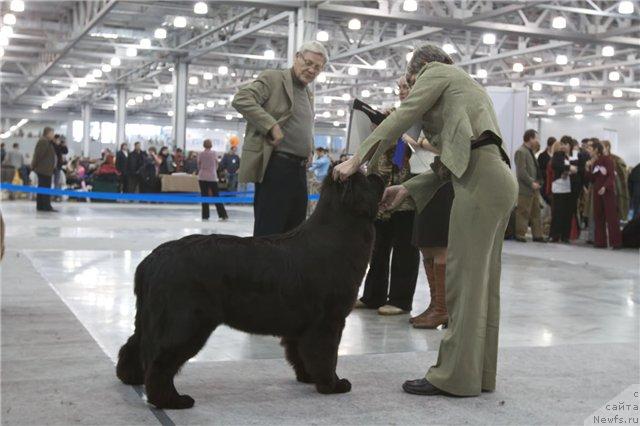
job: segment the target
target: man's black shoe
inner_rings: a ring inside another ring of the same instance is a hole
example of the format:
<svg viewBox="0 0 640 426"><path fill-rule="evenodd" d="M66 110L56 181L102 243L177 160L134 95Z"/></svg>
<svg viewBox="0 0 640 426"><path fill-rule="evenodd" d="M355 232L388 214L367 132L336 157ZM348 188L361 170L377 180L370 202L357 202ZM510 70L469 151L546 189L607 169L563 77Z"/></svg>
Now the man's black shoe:
<svg viewBox="0 0 640 426"><path fill-rule="evenodd" d="M412 394L421 395L427 395L431 396L436 395L450 395L434 386L425 378L419 379L406 381L402 386L403 390L408 393Z"/></svg>
<svg viewBox="0 0 640 426"><path fill-rule="evenodd" d="M548 241L548 239L541 237L539 238L533 238L533 241L536 242L543 243L547 243Z"/></svg>
<svg viewBox="0 0 640 426"><path fill-rule="evenodd" d="M515 240L519 242L525 243L527 242L526 238L519 237L515 237Z"/></svg>

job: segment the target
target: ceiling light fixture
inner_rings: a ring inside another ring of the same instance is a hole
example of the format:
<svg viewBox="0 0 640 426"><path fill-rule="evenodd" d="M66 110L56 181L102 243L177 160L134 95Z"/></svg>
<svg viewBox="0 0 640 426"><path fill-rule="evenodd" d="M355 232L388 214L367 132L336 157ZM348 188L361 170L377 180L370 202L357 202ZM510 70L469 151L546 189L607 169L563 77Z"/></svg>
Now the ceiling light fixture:
<svg viewBox="0 0 640 426"><path fill-rule="evenodd" d="M450 55L456 53L457 53L457 51L454 45L450 43L444 43L442 47L442 48L445 52L446 53Z"/></svg>
<svg viewBox="0 0 640 426"><path fill-rule="evenodd" d="M550 108L547 110L547 114L550 116L555 116L556 114L556 110L554 108Z"/></svg>
<svg viewBox="0 0 640 426"><path fill-rule="evenodd" d="M513 66L513 71L519 73L524 71L524 65L521 63L514 63Z"/></svg>
<svg viewBox="0 0 640 426"><path fill-rule="evenodd" d="M136 57L138 53L137 48L133 47L128 47L126 50L126 56L129 57Z"/></svg>
<svg viewBox="0 0 640 426"><path fill-rule="evenodd" d="M112 57L110 61L110 65L113 67L117 67L121 65L121 60L119 57L115 56L116 57Z"/></svg>
<svg viewBox="0 0 640 426"><path fill-rule="evenodd" d="M418 5L417 1L415 0L404 0L403 5L403 10L407 12L413 12L417 11Z"/></svg>
<svg viewBox="0 0 640 426"><path fill-rule="evenodd" d="M218 67L218 74L221 75L227 75L228 73L228 67L223 65L222 65Z"/></svg>
<svg viewBox="0 0 640 426"><path fill-rule="evenodd" d="M607 111L612 111L614 109L612 104L607 103L607 104L604 105L604 109Z"/></svg>
<svg viewBox="0 0 640 426"><path fill-rule="evenodd" d="M476 76L481 79L483 79L487 78L488 74L487 70L482 68L478 68L476 72Z"/></svg>
<svg viewBox="0 0 640 426"><path fill-rule="evenodd" d="M16 19L15 15L11 13L8 13L4 15L3 19L3 23L10 26L15 25L17 20Z"/></svg>
<svg viewBox="0 0 640 426"><path fill-rule="evenodd" d="M162 28L156 28L154 32L154 37L157 39L166 39L167 35L167 33L166 29Z"/></svg>
<svg viewBox="0 0 640 426"><path fill-rule="evenodd" d="M361 21L355 17L348 22L348 28L351 30L360 30L361 28Z"/></svg>
<svg viewBox="0 0 640 426"><path fill-rule="evenodd" d="M611 71L608 76L609 80L612 81L619 81L620 79L620 73L617 71Z"/></svg>
<svg viewBox="0 0 640 426"><path fill-rule="evenodd" d="M615 89L613 92L613 97L617 98L621 98L623 95L623 93L621 89Z"/></svg>
<svg viewBox="0 0 640 426"><path fill-rule="evenodd" d="M139 44L140 48L145 49L151 48L151 43L150 39L144 38L142 39L141 39Z"/></svg>
<svg viewBox="0 0 640 426"><path fill-rule="evenodd" d="M626 1L621 1L618 5L618 13L623 14L632 14L634 11L634 5L632 1L624 0Z"/></svg>
<svg viewBox="0 0 640 426"><path fill-rule="evenodd" d="M187 25L187 20L185 17L181 16L176 16L174 19L173 23L174 27L179 28L185 28Z"/></svg>
<svg viewBox="0 0 640 426"><path fill-rule="evenodd" d="M274 50L270 49L266 49L268 50L265 50L263 55L265 59L271 60L275 58L275 54Z"/></svg>
<svg viewBox="0 0 640 426"><path fill-rule="evenodd" d="M562 29L566 28L567 23L565 18L561 16L558 16L553 18L552 23L552 27L555 29Z"/></svg>
<svg viewBox="0 0 640 426"><path fill-rule="evenodd" d="M25 9L25 4L23 0L12 0L10 4L10 10L14 12L23 12Z"/></svg>
<svg viewBox="0 0 640 426"><path fill-rule="evenodd" d="M580 84L580 79L576 77L572 77L574 78L570 78L569 83L570 86L573 87L578 87Z"/></svg>
<svg viewBox="0 0 640 426"><path fill-rule="evenodd" d="M321 42L325 42L329 40L329 33L326 31L321 31L318 31L316 35L316 40Z"/></svg>
<svg viewBox="0 0 640 426"><path fill-rule="evenodd" d="M556 64L561 65L565 65L568 63L568 59L566 55L563 55L561 54L556 56Z"/></svg>
<svg viewBox="0 0 640 426"><path fill-rule="evenodd" d="M483 43L486 45L494 45L496 42L496 35L493 33L484 33L482 39Z"/></svg>
<svg viewBox="0 0 640 426"><path fill-rule="evenodd" d="M206 3L204 2L198 2L194 5L194 9L193 10L195 14L201 14L199 15L207 14L208 10L208 7Z"/></svg>
<svg viewBox="0 0 640 426"><path fill-rule="evenodd" d="M604 57L611 57L615 55L615 49L613 46L609 45L602 47L601 54Z"/></svg>
<svg viewBox="0 0 640 426"><path fill-rule="evenodd" d="M354 66L350 66L347 71L348 75L353 76L357 76L359 72L359 70L358 68Z"/></svg>

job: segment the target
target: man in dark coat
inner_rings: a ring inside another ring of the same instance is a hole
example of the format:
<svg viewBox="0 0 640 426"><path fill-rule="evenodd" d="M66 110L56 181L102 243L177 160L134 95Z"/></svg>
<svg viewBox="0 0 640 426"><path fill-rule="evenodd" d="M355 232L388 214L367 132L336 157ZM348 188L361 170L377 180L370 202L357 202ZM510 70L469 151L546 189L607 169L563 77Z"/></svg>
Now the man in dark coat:
<svg viewBox="0 0 640 426"><path fill-rule="evenodd" d="M51 189L52 177L56 168L57 158L56 150L54 146L54 130L50 127L45 127L42 135L37 143L35 148L31 165L32 170L38 175L38 187ZM37 211L48 212L55 212L51 205L50 195L37 194Z"/></svg>
<svg viewBox="0 0 640 426"><path fill-rule="evenodd" d="M140 170L144 163L145 153L141 149L140 142L136 142L134 145L134 150L128 154L126 165L126 169L128 184L127 190L132 193L140 192L141 186Z"/></svg>
<svg viewBox="0 0 640 426"><path fill-rule="evenodd" d="M127 164L129 152L127 143L122 143L119 150L116 155L116 169L120 172L119 183L120 187L120 191L125 193L128 192L128 181L127 177L128 173Z"/></svg>

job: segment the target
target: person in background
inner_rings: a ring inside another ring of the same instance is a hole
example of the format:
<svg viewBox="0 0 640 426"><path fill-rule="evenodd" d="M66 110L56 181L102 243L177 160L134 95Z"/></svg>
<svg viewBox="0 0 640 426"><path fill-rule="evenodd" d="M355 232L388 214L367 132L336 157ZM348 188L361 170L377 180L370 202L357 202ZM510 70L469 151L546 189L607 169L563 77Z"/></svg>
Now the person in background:
<svg viewBox="0 0 640 426"><path fill-rule="evenodd" d="M198 180L202 197L215 197L219 196L217 169L218 167L218 160L216 152L212 150L212 140L206 139L203 143L204 151L199 154L197 159L198 169ZM226 221L228 217L224 204L220 203L215 204L219 220ZM202 220L209 220L209 203L202 203Z"/></svg>
<svg viewBox="0 0 640 426"><path fill-rule="evenodd" d="M66 183L66 177L62 169L63 166L66 162L66 158L65 156L68 152L68 148L66 144L66 140L60 135L56 134L54 137L54 147L56 154L56 165L53 177L54 189L61 189ZM56 197L58 202L62 197Z"/></svg>
<svg viewBox="0 0 640 426"><path fill-rule="evenodd" d="M307 182L307 164L314 145L314 113L312 92L308 86L323 70L328 60L328 52L320 42L310 41L302 44L294 59L291 69L262 71L258 78L238 91L231 104L247 121L239 179L241 183L255 182L254 213L254 236L260 236L283 233L295 228L306 219L308 197Z"/></svg>
<svg viewBox="0 0 640 426"><path fill-rule="evenodd" d="M326 176L331 165L331 160L326 149L322 147L318 147L316 150L316 158L309 167L309 170L313 172L315 180L317 183L321 184Z"/></svg>
<svg viewBox="0 0 640 426"><path fill-rule="evenodd" d="M149 147L142 166L140 170L141 188L140 192L151 193L155 193L160 192L159 168L162 162L162 158L157 153L155 147Z"/></svg>
<svg viewBox="0 0 640 426"><path fill-rule="evenodd" d="M232 143L229 152L224 154L220 165L223 170L226 171L227 181L227 190L231 192L236 192L238 185L238 170L240 166L240 157L236 154L237 148L237 144Z"/></svg>
<svg viewBox="0 0 640 426"><path fill-rule="evenodd" d="M0 143L0 163L4 163L4 162L6 156L5 143L3 142L4 143Z"/></svg>
<svg viewBox="0 0 640 426"><path fill-rule="evenodd" d="M184 165L185 157L182 149L178 147L175 151L173 158L173 161L175 165L175 172L184 172Z"/></svg>
<svg viewBox="0 0 640 426"><path fill-rule="evenodd" d="M630 208L632 212L631 219L635 218L640 217L640 163L634 167L629 174L628 181L628 189L630 196Z"/></svg>
<svg viewBox="0 0 640 426"><path fill-rule="evenodd" d="M626 163L622 158L614 154L611 149L611 142L607 140L602 141L605 155L610 157L614 163L615 169L615 192L617 199L618 216L621 221L626 221L629 210L629 194L627 186L628 172Z"/></svg>
<svg viewBox="0 0 640 426"><path fill-rule="evenodd" d="M5 157L2 163L8 165L13 166L20 176L23 181L22 174L22 170L25 164L24 157L20 151L18 142L12 145L12 150L6 153Z"/></svg>
<svg viewBox="0 0 640 426"><path fill-rule="evenodd" d="M589 175L589 179L593 184L593 205L595 228L595 236L594 247L607 248L607 234L610 247L615 249L620 248L622 244L622 240L619 223L616 195L615 192L615 164L613 159L607 153L604 147L606 141L598 142L592 144L590 151L591 159L588 164Z"/></svg>
<svg viewBox="0 0 640 426"><path fill-rule="evenodd" d="M412 235L412 245L420 250L429 288L430 302L425 311L409 320L415 329L433 329L448 323L448 313L445 300L446 292L445 283L447 250L450 214L454 196L454 190L451 182L447 182L440 188L422 211L415 213ZM410 170L412 176L428 172L440 152L422 136L416 141L406 133L403 138L413 149L413 154L409 161ZM398 80L399 97L402 102L408 95L410 88L404 76Z"/></svg>
<svg viewBox="0 0 640 426"><path fill-rule="evenodd" d="M547 242L543 237L543 232L540 211L540 195L541 181L539 167L534 154L534 148L537 143L539 148L539 137L538 132L532 129L528 129L523 136L524 141L520 148L515 152L515 160L516 172L519 189L518 202L516 212L516 231L515 240L521 242L526 242L526 233L530 223L534 242Z"/></svg>
<svg viewBox="0 0 640 426"><path fill-rule="evenodd" d="M550 233L551 241L568 243L570 238L571 222L575 209L571 187L570 175L577 172L577 167L570 164L571 141L571 137L567 136L563 136L560 141L556 142L553 146L553 153L550 165L553 173L553 177L551 186L553 197L552 217Z"/></svg>
<svg viewBox="0 0 640 426"><path fill-rule="evenodd" d="M129 152L127 143L122 143L119 150L116 155L116 167L119 173L119 188L120 192L126 193L129 192L128 187L128 172L127 163Z"/></svg>
<svg viewBox="0 0 640 426"><path fill-rule="evenodd" d="M160 150L158 157L160 158L160 162L158 170L160 174L172 174L175 170L175 164L173 160L173 156L169 152L168 147L164 146Z"/></svg>
<svg viewBox="0 0 640 426"><path fill-rule="evenodd" d="M193 151L190 151L184 163L184 172L188 174L197 174L198 170L197 159L197 152Z"/></svg>
<svg viewBox="0 0 640 426"><path fill-rule="evenodd" d="M365 278L363 296L356 303L355 308L377 309L379 315L394 315L405 314L411 311L419 269L420 253L411 243L414 215L414 208L409 199L392 211L379 212L375 224L376 235L368 272ZM410 153L408 146L404 148L404 154L400 153L401 157L395 155L399 144L406 144L399 140L396 145L392 145L380 158L376 170L388 186L404 183L410 176L409 165L408 161Z"/></svg>
<svg viewBox="0 0 640 426"><path fill-rule="evenodd" d="M134 142L134 150L128 153L126 164L126 174L128 182L127 187L128 192L134 193L141 192L141 175L140 173L145 161L146 154L142 151L140 142Z"/></svg>
<svg viewBox="0 0 640 426"><path fill-rule="evenodd" d="M38 187L42 188L51 189L52 177L56 168L56 160L57 156L53 141L55 136L54 131L51 127L45 127L42 134L35 147L31 165L31 169L37 174L38 180ZM55 212L51 205L51 200L50 195L41 194L37 194L36 200L37 206L37 211L48 212Z"/></svg>
<svg viewBox="0 0 640 426"><path fill-rule="evenodd" d="M338 164L342 163L348 160L349 156L346 154L341 154L338 161Z"/></svg>

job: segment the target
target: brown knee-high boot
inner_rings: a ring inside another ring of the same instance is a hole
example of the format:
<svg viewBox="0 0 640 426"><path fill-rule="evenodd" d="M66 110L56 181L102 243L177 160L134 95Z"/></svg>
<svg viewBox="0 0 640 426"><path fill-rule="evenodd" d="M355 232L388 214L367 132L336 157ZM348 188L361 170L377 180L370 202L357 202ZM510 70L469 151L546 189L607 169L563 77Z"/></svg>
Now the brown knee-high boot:
<svg viewBox="0 0 640 426"><path fill-rule="evenodd" d="M420 314L415 317L410 318L409 322L412 323L418 318L422 318L429 314L433 309L435 302L434 303L435 289L435 281L434 258L424 258L423 261L424 266L430 291L430 302L426 310Z"/></svg>
<svg viewBox="0 0 640 426"><path fill-rule="evenodd" d="M445 275L446 277L446 264L435 264L434 268L435 272L435 295L432 295L432 300L434 300L434 305L432 311L420 319L416 319L413 323L414 328L434 329L441 325L447 325L448 321L448 316L446 304Z"/></svg>

